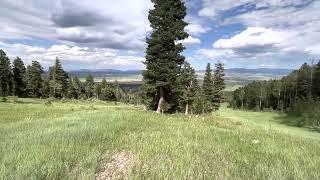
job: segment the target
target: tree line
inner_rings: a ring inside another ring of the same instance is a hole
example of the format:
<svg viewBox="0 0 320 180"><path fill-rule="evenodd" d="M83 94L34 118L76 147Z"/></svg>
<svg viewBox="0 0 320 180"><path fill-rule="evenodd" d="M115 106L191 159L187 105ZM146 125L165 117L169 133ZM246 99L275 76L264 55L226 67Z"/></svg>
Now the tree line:
<svg viewBox="0 0 320 180"><path fill-rule="evenodd" d="M207 65L206 72L202 86L197 82L197 78L194 70L181 53L185 48L182 41L189 36L185 29L188 24L184 20L187 13L184 0L152 0L154 8L150 10L148 18L153 31L147 39L146 62L145 60L146 69L143 73L143 85L140 91L141 102L150 110L155 110L159 113L164 112L172 113L176 112L195 113L209 113L218 110L223 99L222 91L225 89L224 76L224 68L222 63L217 63L213 75L210 64ZM0 85L1 83L0 96L6 96L12 94L21 97L28 97L81 98L90 98L95 97L104 100L110 100L117 99L120 93L119 86L110 84L103 80L102 83L95 83L92 76L88 76L85 82L81 83L77 77L71 78L63 69L59 60L57 59L53 67L49 67L48 77L42 77L43 69L37 61L33 61L31 66L25 68L21 59L17 58L13 64L13 71L11 70L10 61L2 50L0 66L1 70Z"/></svg>
<svg viewBox="0 0 320 180"><path fill-rule="evenodd" d="M289 75L277 80L262 81L258 82L255 81L234 91L230 106L234 108L252 110L265 110L270 109L297 115L303 117L297 120L296 125L302 126L305 125L320 126L320 108L319 104L320 96L320 61L316 64L311 64L304 63L299 69L292 72Z"/></svg>
<svg viewBox="0 0 320 180"><path fill-rule="evenodd" d="M32 61L31 65L25 66L23 61L19 57L15 58L12 64L4 51L0 49L0 96L4 101L7 96L42 98L52 98L87 99L94 98L106 101L120 101L125 102L138 103L139 100L135 94L129 91L120 88L119 83L116 81L112 83L107 82L105 78L99 83L94 81L94 78L90 75L88 75L83 83L77 76L71 77L63 68L59 59L56 58L54 65L50 67L47 73L45 73L41 64L37 61Z"/></svg>
<svg viewBox="0 0 320 180"><path fill-rule="evenodd" d="M88 99L93 98L105 101L118 101L137 104L143 102L151 107L157 107L157 102L155 98L149 98L146 95L145 86L137 94L124 89L120 88L118 81L111 83L107 82L104 77L101 83L95 82L92 75L88 75L83 83L77 76L71 77L63 68L59 59L56 58L54 65L49 68L46 74L38 61L32 61L31 65L25 66L24 62L19 57L15 58L12 64L4 51L0 49L0 96L3 97L2 102L8 96L40 98L75 99ZM171 108L176 107L175 111L183 111L187 114L192 113L196 114L201 113L209 113L218 110L223 99L222 91L225 87L224 78L224 68L222 63L217 63L213 74L210 63L208 63L202 86L198 83L196 72L186 60L181 66L175 82L172 86L174 94L170 94L170 98L176 98L175 101L167 101L167 96L161 107L161 112L172 112ZM157 93L155 90L151 96L156 97Z"/></svg>

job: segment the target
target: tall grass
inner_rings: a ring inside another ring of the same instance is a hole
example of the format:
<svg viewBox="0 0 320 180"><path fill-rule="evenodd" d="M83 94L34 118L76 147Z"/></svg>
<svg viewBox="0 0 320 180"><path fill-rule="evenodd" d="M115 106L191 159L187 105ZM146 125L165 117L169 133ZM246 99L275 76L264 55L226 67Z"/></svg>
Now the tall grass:
<svg viewBox="0 0 320 180"><path fill-rule="evenodd" d="M125 150L132 152L137 158L134 166L126 178L135 179L149 178L154 179L190 179L194 178L221 179L320 179L320 142L319 138L311 138L305 135L297 136L278 129L266 129L252 124L240 119L231 119L214 115L187 117L179 114L171 115L159 115L152 112L146 112L137 107L126 105L117 105L100 102L75 101L71 102L54 102L49 106L45 106L45 101L27 99L17 103L6 102L0 104L0 179L93 179L99 161L103 156L107 161L114 153ZM314 135L320 137L315 132Z"/></svg>

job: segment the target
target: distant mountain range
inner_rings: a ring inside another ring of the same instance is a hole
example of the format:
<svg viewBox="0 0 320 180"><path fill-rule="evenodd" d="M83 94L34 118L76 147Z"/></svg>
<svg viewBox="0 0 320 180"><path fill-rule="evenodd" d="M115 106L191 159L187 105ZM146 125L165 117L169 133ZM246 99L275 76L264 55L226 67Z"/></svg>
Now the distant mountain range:
<svg viewBox="0 0 320 180"><path fill-rule="evenodd" d="M259 74L267 74L282 75L286 75L293 71L293 69L279 69L263 68L252 69L238 68L234 68L230 69L225 69L226 73L242 73Z"/></svg>
<svg viewBox="0 0 320 180"><path fill-rule="evenodd" d="M67 72L72 76L77 76L81 77L85 76L89 74L93 75L95 77L109 76L118 75L122 76L129 75L141 75L143 71L144 70L126 70L126 71L114 69L97 69L93 70L89 69L81 69L79 70L74 70ZM238 68L230 68L232 69L227 69L225 70L226 74L232 73L249 74L263 74L282 75L286 75L293 71L292 69L281 69L261 68L254 69ZM205 72L204 70L202 70L196 71L201 74Z"/></svg>
<svg viewBox="0 0 320 180"><path fill-rule="evenodd" d="M125 70L109 69L82 69L78 70L73 70L68 72L71 73L98 73L115 74L141 74L143 70L127 70L123 71Z"/></svg>

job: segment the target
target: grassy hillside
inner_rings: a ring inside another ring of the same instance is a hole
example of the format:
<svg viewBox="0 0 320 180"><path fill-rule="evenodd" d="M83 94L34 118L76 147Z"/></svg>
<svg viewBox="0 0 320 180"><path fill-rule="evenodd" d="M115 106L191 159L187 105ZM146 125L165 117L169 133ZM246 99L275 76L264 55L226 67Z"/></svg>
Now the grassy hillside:
<svg viewBox="0 0 320 180"><path fill-rule="evenodd" d="M141 108L128 105L116 105L112 103L80 101L56 102L47 106L44 100L24 99L16 103L9 102L0 104L0 179L93 179L106 163L111 161L120 156L113 156L122 152L126 152L133 163L123 177L140 179L148 177L154 179L189 179L193 178L244 179L320 179L320 134L302 129L293 128L277 123L283 116L273 113L258 113L235 111L224 108L216 115L186 117L180 114L170 115L159 115L152 112L145 112Z"/></svg>

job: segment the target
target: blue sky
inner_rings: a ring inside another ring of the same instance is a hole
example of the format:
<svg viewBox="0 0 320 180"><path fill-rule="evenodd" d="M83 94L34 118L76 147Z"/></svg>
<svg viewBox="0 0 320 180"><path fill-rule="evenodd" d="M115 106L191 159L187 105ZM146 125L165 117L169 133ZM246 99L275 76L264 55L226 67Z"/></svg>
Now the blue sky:
<svg viewBox="0 0 320 180"><path fill-rule="evenodd" d="M28 0L0 0L1 4L0 11L0 48L5 50L11 59L19 55L28 65L33 60L38 60L46 68L53 64L55 57L59 57L66 69L120 69L124 70L133 69L143 69L144 54L146 45L145 40L146 35L151 31L147 17L149 9L153 7L152 3L148 0L98 0L94 1L88 0ZM187 46L184 54L189 62L197 69L204 69L207 63L223 62L227 68L298 68L302 63L320 59L320 0L315 0L185 0L188 11L188 15L185 20L190 24L186 29L191 36L182 42Z"/></svg>

